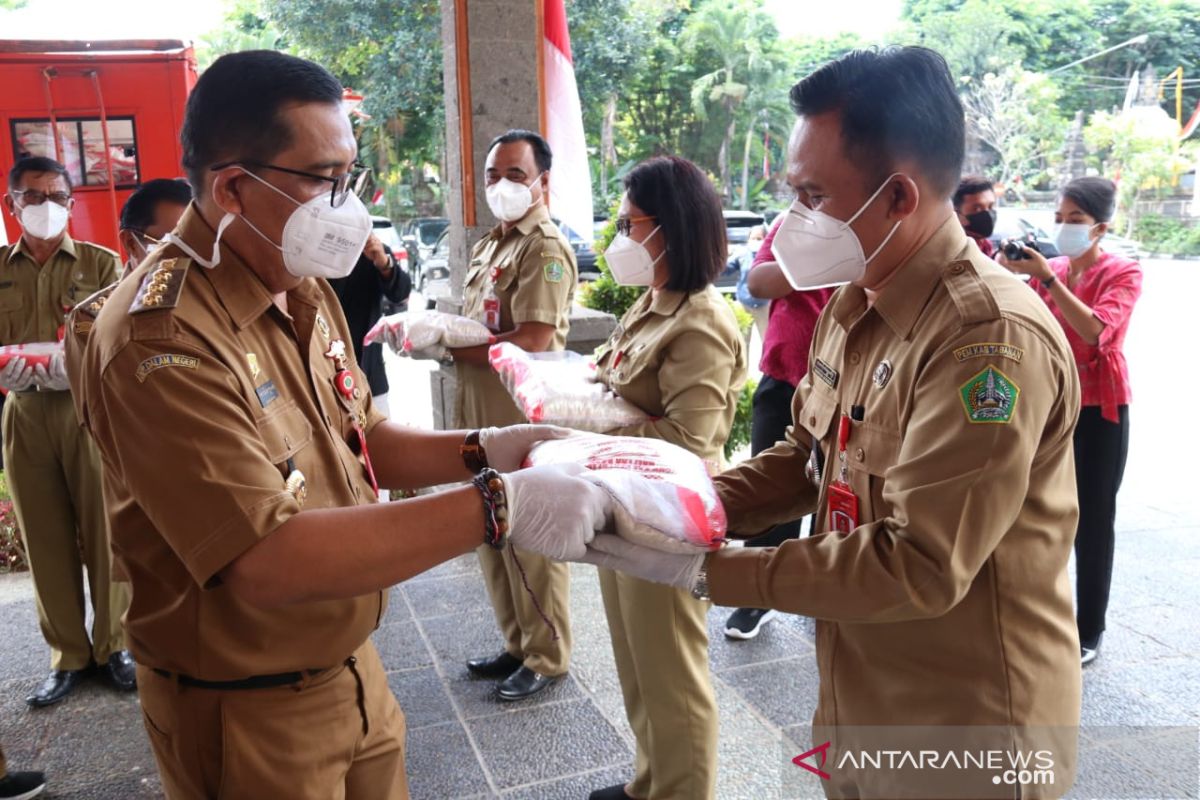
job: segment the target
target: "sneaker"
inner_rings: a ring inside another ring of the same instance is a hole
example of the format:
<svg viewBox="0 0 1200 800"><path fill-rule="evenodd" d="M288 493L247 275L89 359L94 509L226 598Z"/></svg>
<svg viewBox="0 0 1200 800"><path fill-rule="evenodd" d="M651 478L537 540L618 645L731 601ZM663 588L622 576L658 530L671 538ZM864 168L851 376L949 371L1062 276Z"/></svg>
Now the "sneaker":
<svg viewBox="0 0 1200 800"><path fill-rule="evenodd" d="M726 623L725 634L728 639L747 640L755 638L759 633L763 625L775 618L778 613L772 609L746 608L739 608L730 615Z"/></svg>
<svg viewBox="0 0 1200 800"><path fill-rule="evenodd" d="M0 800L28 800L42 793L45 788L45 778L42 772L29 771L10 773L0 780Z"/></svg>
<svg viewBox="0 0 1200 800"><path fill-rule="evenodd" d="M1102 637L1102 635L1093 642L1081 645L1081 666L1086 666L1093 662L1097 659Z"/></svg>

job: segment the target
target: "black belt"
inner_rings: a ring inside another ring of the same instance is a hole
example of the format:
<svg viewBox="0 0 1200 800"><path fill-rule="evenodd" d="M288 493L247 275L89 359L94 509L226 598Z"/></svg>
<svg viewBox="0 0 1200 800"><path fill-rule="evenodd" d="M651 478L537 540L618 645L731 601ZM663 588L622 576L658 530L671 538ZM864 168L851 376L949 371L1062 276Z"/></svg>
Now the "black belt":
<svg viewBox="0 0 1200 800"><path fill-rule="evenodd" d="M326 672L329 668L256 676L242 679L225 681L208 681L181 674L176 674L153 667L153 672L169 680L176 681L180 685L213 690L247 690L273 688L292 685L302 682L307 677L313 677Z"/></svg>

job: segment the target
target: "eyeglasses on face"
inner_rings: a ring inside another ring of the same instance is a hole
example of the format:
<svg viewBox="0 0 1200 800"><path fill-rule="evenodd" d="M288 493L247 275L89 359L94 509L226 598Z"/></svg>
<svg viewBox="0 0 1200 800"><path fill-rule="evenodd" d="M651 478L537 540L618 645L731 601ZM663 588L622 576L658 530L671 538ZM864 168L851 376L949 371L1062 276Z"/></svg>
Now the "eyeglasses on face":
<svg viewBox="0 0 1200 800"><path fill-rule="evenodd" d="M633 225L646 221L652 221L656 219L654 216L638 216L636 217L618 217L616 224L616 231L626 236L630 235Z"/></svg>
<svg viewBox="0 0 1200 800"><path fill-rule="evenodd" d="M10 196L19 201L22 206L39 206L49 200L61 206L67 207L71 199L71 194L68 192L53 192L48 194L38 190L30 189L28 190L11 192Z"/></svg>
<svg viewBox="0 0 1200 800"><path fill-rule="evenodd" d="M276 171L311 179L332 183L330 199L331 205L335 208L342 206L352 191L356 193L361 190L369 173L369 168L356 161L349 172L334 176L321 175L256 161L229 161L211 166L210 171L217 171L235 165Z"/></svg>

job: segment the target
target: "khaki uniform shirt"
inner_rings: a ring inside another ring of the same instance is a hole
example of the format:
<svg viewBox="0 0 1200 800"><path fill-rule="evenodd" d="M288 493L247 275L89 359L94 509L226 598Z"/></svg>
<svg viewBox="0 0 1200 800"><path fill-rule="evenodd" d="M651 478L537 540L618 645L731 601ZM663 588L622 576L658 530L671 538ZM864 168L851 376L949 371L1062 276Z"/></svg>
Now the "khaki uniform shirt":
<svg viewBox="0 0 1200 800"><path fill-rule="evenodd" d="M819 531L828 530L828 484L838 476L837 420L860 405L863 420L853 424L846 451L849 483L858 499L858 527L847 534L824 533L769 549L726 550L708 559L712 600L720 605L776 608L817 618L817 651L821 685L815 725L1078 725L1080 710L1079 648L1067 568L1078 512L1073 466L1072 434L1079 407L1079 380L1062 330L1033 291L978 252L952 216L888 283L870 309L859 287L841 288L817 322L809 370L793 398L793 425L784 441L715 479L733 530L745 536L816 510ZM827 455L819 488L804 474L814 436Z"/></svg>
<svg viewBox="0 0 1200 800"><path fill-rule="evenodd" d="M473 247L464 287L462 315L486 324L486 302L494 295L499 304L499 325L495 333L511 332L519 323L534 322L554 326L556 330L549 351L564 349L569 325L569 313L577 279L577 267L573 251L563 234L552 222L544 205L540 205L505 234L499 225ZM490 368L456 363L458 426L470 428L523 423L527 421L503 386L498 377Z"/></svg>
<svg viewBox="0 0 1200 800"><path fill-rule="evenodd" d="M23 238L13 245L0 246L0 345L8 345L58 341L66 314L85 298L117 280L120 269L117 254L101 246L85 242L76 242L65 234L59 246L44 266L39 266L29 253Z"/></svg>
<svg viewBox="0 0 1200 800"><path fill-rule="evenodd" d="M125 622L130 649L140 664L211 681L335 666L349 656L376 627L384 609L384 593L265 609L246 604L220 583L219 572L301 510L375 503L354 427L356 420L368 431L384 418L372 405L337 298L325 281L308 279L287 294L288 314L282 313L261 281L232 250L222 246L220 265L211 270L190 262L178 248L169 246L157 252L107 294L83 304L72 319L68 350L83 347L82 368L71 377L82 422L92 431L104 461L106 498L115 555L132 581L133 598ZM192 207L183 216L176 231L196 252L210 253L215 233ZM336 392L333 352L340 341L359 391L347 400ZM284 482L294 469L306 476L307 495Z"/></svg>
<svg viewBox="0 0 1200 800"><path fill-rule="evenodd" d="M744 342L731 309L716 289L711 287L689 294L671 291L645 292L624 315L607 343L597 351L598 380L613 389L618 395L649 414L652 419L636 425L615 429L610 434L657 438L676 444L706 460L713 467L719 467L736 409L738 393L745 379L746 357Z"/></svg>

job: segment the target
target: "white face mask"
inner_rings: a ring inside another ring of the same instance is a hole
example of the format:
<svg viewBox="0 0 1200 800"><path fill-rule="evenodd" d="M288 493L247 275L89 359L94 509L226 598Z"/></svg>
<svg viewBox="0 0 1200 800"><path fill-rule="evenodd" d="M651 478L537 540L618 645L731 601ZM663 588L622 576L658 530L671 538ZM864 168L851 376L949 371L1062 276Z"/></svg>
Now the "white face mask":
<svg viewBox="0 0 1200 800"><path fill-rule="evenodd" d="M172 233L166 237L206 267L215 267L220 261L219 243L224 230L235 218L240 217L254 232L281 251L285 268L294 277L344 278L352 272L361 254L372 229L370 215L357 196L351 192L340 207L335 208L330 204L328 192L324 192L302 204L253 173L243 170L247 174L286 198L298 206L285 223L281 244L274 243L244 216L226 213L219 223L210 259L204 259Z"/></svg>
<svg viewBox="0 0 1200 800"><path fill-rule="evenodd" d="M604 253L604 258L616 282L621 285L630 286L650 286L653 282L655 266L665 253L665 249L656 259L651 257L643 242L649 240L661 227L657 226L642 242L634 241L624 234L617 234Z"/></svg>
<svg viewBox="0 0 1200 800"><path fill-rule="evenodd" d="M70 213L69 209L48 199L39 205L28 205L20 208L20 221L23 228L30 236L37 239L46 240L54 239L65 230Z"/></svg>
<svg viewBox="0 0 1200 800"><path fill-rule="evenodd" d="M820 211L811 209L797 201L793 203L772 242L772 252L789 283L796 290L812 289L843 284L860 279L865 273L867 264L887 245L902 221L897 221L885 238L869 257L864 257L860 241L850 227L898 173L887 178L850 219L844 221L838 220Z"/></svg>
<svg viewBox="0 0 1200 800"><path fill-rule="evenodd" d="M486 187L485 192L488 205L494 215L499 219L505 222L516 222L525 216L534 203L531 186L520 183L506 178L502 178L494 184ZM541 173L533 179L537 181L540 177Z"/></svg>
<svg viewBox="0 0 1200 800"><path fill-rule="evenodd" d="M1056 246L1061 253L1071 258L1077 258L1089 250L1095 241L1091 237L1091 231L1094 226L1083 223L1060 223L1055 226L1054 239Z"/></svg>

